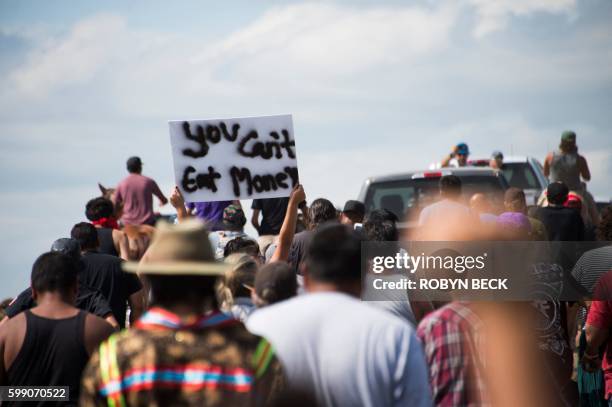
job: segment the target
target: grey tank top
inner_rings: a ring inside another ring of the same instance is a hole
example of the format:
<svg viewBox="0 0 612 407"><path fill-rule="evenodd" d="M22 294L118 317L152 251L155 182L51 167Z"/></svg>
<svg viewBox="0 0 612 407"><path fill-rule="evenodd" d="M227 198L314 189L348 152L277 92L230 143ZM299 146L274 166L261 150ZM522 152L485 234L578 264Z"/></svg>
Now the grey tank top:
<svg viewBox="0 0 612 407"><path fill-rule="evenodd" d="M578 191L582 189L580 181L580 172L578 166L578 153L564 153L554 152L553 155L550 170L550 181L553 182L560 181L566 184L570 190Z"/></svg>

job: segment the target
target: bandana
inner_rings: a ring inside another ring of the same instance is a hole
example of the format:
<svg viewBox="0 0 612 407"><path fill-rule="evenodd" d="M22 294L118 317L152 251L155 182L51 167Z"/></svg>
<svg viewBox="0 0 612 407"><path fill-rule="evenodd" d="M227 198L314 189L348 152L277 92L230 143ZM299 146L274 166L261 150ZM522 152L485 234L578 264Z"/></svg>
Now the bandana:
<svg viewBox="0 0 612 407"><path fill-rule="evenodd" d="M231 316L218 311L214 311L201 316L188 319L183 319L177 315L160 307L153 307L148 311L136 322L135 326L140 329L147 330L153 329L170 330L197 330L214 327L226 326L235 324L240 322Z"/></svg>
<svg viewBox="0 0 612 407"><path fill-rule="evenodd" d="M101 219L95 220L91 222L93 225L100 226L104 228L119 229L119 227L117 221L112 217L102 217Z"/></svg>

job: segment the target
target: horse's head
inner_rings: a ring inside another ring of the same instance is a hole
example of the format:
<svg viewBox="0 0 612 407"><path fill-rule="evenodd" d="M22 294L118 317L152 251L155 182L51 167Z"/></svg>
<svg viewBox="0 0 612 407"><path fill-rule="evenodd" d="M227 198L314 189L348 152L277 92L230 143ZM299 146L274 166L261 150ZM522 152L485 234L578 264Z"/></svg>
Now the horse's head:
<svg viewBox="0 0 612 407"><path fill-rule="evenodd" d="M98 186L101 192L102 196L103 197L110 200L114 203L115 201L114 197L115 199L116 188L108 188L104 187L101 183L98 183ZM121 204L118 208L115 204L114 215L116 219L120 219L122 214L122 206Z"/></svg>
<svg viewBox="0 0 612 407"><path fill-rule="evenodd" d="M103 198L110 199L114 198L114 196L116 189L114 188L108 188L104 187L101 183L98 183L98 186L101 192Z"/></svg>

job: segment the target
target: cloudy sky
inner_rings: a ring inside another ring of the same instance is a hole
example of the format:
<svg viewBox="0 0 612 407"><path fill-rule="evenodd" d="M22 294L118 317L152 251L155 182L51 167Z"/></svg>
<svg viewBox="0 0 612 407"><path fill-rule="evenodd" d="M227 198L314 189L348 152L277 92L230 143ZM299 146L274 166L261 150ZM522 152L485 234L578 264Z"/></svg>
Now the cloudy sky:
<svg viewBox="0 0 612 407"><path fill-rule="evenodd" d="M32 261L58 237L67 236L73 223L83 220L84 202L98 194L96 182L114 186L124 175L125 158L138 154L144 159L146 174L155 178L166 192L174 185L167 120L293 113L300 175L310 199L325 195L338 205L358 194L362 182L368 176L423 168L440 159L458 140L469 143L474 156L488 156L493 149L541 158L556 145L564 128L576 130L580 149L591 165L593 180L588 187L597 195L610 196L612 167L612 2L605 0L541 0L339 1L335 2L263 1L202 2L198 1L57 1L1 0L0 5L0 239L0 297L13 295L27 285Z"/></svg>

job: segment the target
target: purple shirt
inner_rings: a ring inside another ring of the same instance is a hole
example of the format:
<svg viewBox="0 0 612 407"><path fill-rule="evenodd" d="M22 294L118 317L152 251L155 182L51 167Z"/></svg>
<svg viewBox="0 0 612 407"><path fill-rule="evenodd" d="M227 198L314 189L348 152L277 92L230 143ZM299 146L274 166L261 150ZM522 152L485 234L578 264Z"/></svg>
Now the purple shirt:
<svg viewBox="0 0 612 407"><path fill-rule="evenodd" d="M165 199L163 194L154 180L145 176L138 174L131 174L120 182L116 189L115 202L119 204L123 203L123 207L122 220L124 224L135 225L150 223L154 220L153 203L153 194L161 200Z"/></svg>
<svg viewBox="0 0 612 407"><path fill-rule="evenodd" d="M232 201L217 201L213 202L201 202L187 203L187 208L194 210L193 214L198 218L210 223L210 227L212 231L223 230L223 225L222 225L224 209L232 203Z"/></svg>

